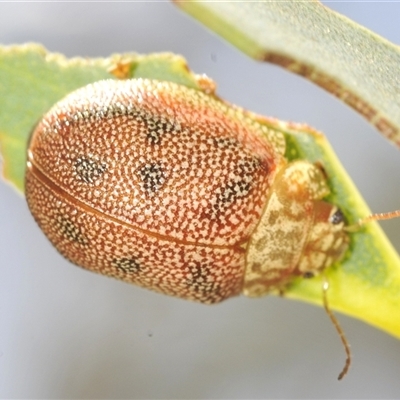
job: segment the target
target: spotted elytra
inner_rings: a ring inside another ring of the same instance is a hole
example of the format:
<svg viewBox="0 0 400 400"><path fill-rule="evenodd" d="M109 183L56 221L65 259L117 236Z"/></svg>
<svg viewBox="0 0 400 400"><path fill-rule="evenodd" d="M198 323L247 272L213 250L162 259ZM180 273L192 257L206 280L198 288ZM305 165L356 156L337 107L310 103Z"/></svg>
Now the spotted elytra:
<svg viewBox="0 0 400 400"><path fill-rule="evenodd" d="M138 79L127 81L102 81L77 90L55 105L45 116L34 131L29 148L26 181L27 200L34 217L50 240L63 255L77 265L167 294L208 303L214 303L241 293L254 297L284 287L295 275L311 276L330 265L343 254L348 242L341 213L335 206L320 200L330 192L320 168L306 161L289 162L284 158L285 142L282 134L250 119L241 110L231 107L207 94L172 83Z"/></svg>
<svg viewBox="0 0 400 400"><path fill-rule="evenodd" d="M81 267L163 293L204 303L215 303L239 294L256 297L275 291L281 291L297 276L312 277L342 257L348 246L349 240L342 213L336 206L323 200L329 193L325 174L319 166L303 160L289 162L285 157L285 139L282 133L258 122L240 109L225 103L214 96L170 82L138 79L124 81L108 80L89 85L70 94L54 106L43 118L34 130L29 147L26 177L26 196L30 210L42 230L62 255ZM348 345L326 302L327 283L323 285L324 305L339 332L349 355ZM349 358L342 376L348 369Z"/></svg>

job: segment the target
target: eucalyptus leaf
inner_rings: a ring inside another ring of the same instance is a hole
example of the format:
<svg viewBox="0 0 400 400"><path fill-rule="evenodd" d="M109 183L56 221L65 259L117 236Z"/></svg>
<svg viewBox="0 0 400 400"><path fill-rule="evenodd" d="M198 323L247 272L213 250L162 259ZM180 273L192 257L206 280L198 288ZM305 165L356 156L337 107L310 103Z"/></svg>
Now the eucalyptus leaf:
<svg viewBox="0 0 400 400"><path fill-rule="evenodd" d="M326 7L316 0L302 1L291 0L283 1L229 1L215 2L191 0L175 0L175 4L253 58L277 64L293 72L303 76L330 92L352 107L362 115L393 143L400 147L400 48L374 33Z"/></svg>

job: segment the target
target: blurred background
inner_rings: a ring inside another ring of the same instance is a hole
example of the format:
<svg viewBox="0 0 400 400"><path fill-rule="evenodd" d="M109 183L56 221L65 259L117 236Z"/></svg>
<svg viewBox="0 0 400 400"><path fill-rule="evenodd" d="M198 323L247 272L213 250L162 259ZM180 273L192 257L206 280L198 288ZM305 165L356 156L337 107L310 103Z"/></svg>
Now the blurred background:
<svg viewBox="0 0 400 400"><path fill-rule="evenodd" d="M7 185L0 182L0 398L7 398L374 398L400 398L400 341L359 321L340 315L339 319L351 344L354 360L349 374L341 383L336 380L344 361L344 352L334 329L321 308L270 296L259 299L235 298L215 306L206 306L164 296L76 268L59 256L39 230L30 215L24 200ZM232 102L262 114L309 124L326 133L343 164L374 212L400 209L400 153L352 110L309 82L280 68L251 60L211 33L167 2L51 3L0 3L0 44L42 43L49 51L63 53L67 56L107 57L110 53L135 51L141 53L168 51L182 54L196 73L205 73L217 82L219 95ZM371 29L395 43L400 43L400 3L376 2L324 2L330 7ZM400 221L391 221L382 224L395 247L400 250Z"/></svg>

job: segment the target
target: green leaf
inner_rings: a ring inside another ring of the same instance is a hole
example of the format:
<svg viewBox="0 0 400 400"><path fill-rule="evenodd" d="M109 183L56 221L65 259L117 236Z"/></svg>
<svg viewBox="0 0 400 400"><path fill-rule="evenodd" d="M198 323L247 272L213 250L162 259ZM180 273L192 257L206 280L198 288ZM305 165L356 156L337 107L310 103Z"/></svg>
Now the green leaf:
<svg viewBox="0 0 400 400"><path fill-rule="evenodd" d="M3 156L5 178L23 191L26 147L29 135L42 114L58 100L71 91L88 83L120 74L124 77L144 77L168 80L201 89L203 80L190 73L184 60L180 57L169 54L143 56L133 55L116 55L107 59L66 59L60 55L53 55L36 45L0 48L0 146ZM400 337L400 260L376 223L369 223L364 229L351 235L351 246L343 262L329 269L327 273L331 286L328 294L331 307L370 323ZM285 133L288 145L287 158L292 159L301 158L321 162L327 171L331 191L330 200L341 207L351 223L370 212L333 153L325 138L308 127L262 118L262 122ZM300 299L321 305L322 295L320 278L308 280L297 279L285 293L287 297Z"/></svg>
<svg viewBox="0 0 400 400"><path fill-rule="evenodd" d="M48 53L43 47L33 44L18 46L0 47L0 149L3 155L3 172L4 178L14 185L19 191L23 192L25 168L26 149L29 136L35 125L46 111L56 102L72 91L88 84L102 79L115 78L112 72L118 65L129 66L126 77L138 77L169 80L195 88L199 87L197 79L188 69L185 61L182 57L167 53L142 56L134 54L116 55L106 59L91 59L75 58L68 60L63 55Z"/></svg>
<svg viewBox="0 0 400 400"><path fill-rule="evenodd" d="M352 107L361 114L393 143L400 147L400 48L361 26L322 5L317 0L301 1L292 0L282 1L229 1L217 2L190 0L174 0L177 5L253 58L277 64L307 78L333 94Z"/></svg>
<svg viewBox="0 0 400 400"><path fill-rule="evenodd" d="M351 234L351 242L349 250L343 260L327 270L325 274L331 287L328 292L329 304L331 308L360 319L384 330L400 338L400 259L397 253L379 226L376 222L369 222L357 232ZM326 138L321 134L306 126L279 122L280 129L285 133L288 145L287 155L288 159L306 159L312 162L322 163L329 179L329 185L332 191L327 200L339 206L345 214L350 225L371 213L364 201L334 153ZM322 278L318 277L310 280L300 278L296 280L284 294L287 297L322 305Z"/></svg>

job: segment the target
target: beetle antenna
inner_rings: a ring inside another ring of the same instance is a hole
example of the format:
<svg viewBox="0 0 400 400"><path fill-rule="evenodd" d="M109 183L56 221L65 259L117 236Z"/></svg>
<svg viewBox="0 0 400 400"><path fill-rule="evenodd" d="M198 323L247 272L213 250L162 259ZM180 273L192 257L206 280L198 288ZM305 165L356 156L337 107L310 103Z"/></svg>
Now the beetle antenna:
<svg viewBox="0 0 400 400"><path fill-rule="evenodd" d="M330 309L328 304L327 293L329 288L329 284L328 280L326 276L324 276L323 287L322 285L323 299L323 303L325 310L336 330L344 347L346 355L346 359L345 364L343 368L338 377L338 380L341 380L347 373L350 367L352 358L351 355L350 346L347 340L343 330L340 325L337 319Z"/></svg>
<svg viewBox="0 0 400 400"><path fill-rule="evenodd" d="M400 217L400 210L397 210L389 212L372 214L359 220L354 224L345 227L344 230L349 232L353 232L356 231L362 227L362 226L371 221L385 220L392 219Z"/></svg>

